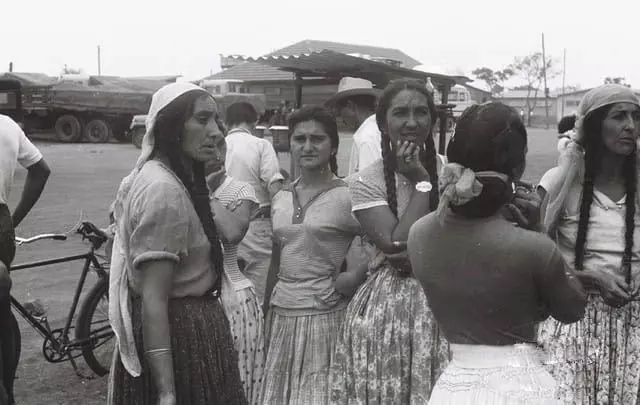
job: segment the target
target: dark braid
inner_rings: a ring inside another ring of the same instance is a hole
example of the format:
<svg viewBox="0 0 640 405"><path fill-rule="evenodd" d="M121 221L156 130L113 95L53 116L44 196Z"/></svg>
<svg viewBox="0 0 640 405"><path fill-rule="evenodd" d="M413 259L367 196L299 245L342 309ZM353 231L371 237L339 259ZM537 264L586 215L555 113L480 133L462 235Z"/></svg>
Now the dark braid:
<svg viewBox="0 0 640 405"><path fill-rule="evenodd" d="M437 113L433 96L426 88L426 84L420 81L409 79L393 80L385 89L379 100L376 110L376 120L381 133L381 144L385 184L387 191L387 201L390 209L397 217L397 199L395 175L396 162L390 137L386 127L386 114L394 98L405 89L417 92L426 97L431 119L431 128L428 129L426 141L420 153L421 162L429 175L430 181L433 187L430 193L430 210L436 209L439 201L437 159L435 145L431 132L436 119Z"/></svg>
<svg viewBox="0 0 640 405"><path fill-rule="evenodd" d="M335 176L338 176L338 170L337 157L337 153L332 153L330 156L329 161L330 169Z"/></svg>
<svg viewBox="0 0 640 405"><path fill-rule="evenodd" d="M390 145L391 141L385 131L381 131L381 144L383 164L384 176L385 183L387 194L387 200L389 208L396 217L398 217L395 173L396 161Z"/></svg>
<svg viewBox="0 0 640 405"><path fill-rule="evenodd" d="M583 264L590 217L590 209L593 201L595 176L598 166L599 160L596 155L598 154L597 149L593 151L588 148L590 152L585 151L585 178L584 178L580 205L578 229L575 248L575 270L583 270Z"/></svg>
<svg viewBox="0 0 640 405"><path fill-rule="evenodd" d="M625 182L626 195L625 202L625 246L622 263L624 274L628 277L631 275L631 263L634 244L636 204L637 180L636 153L632 153L626 160L624 164L623 170ZM627 278L627 284L632 281Z"/></svg>
<svg viewBox="0 0 640 405"><path fill-rule="evenodd" d="M186 93L175 99L159 113L154 129L155 141L155 148L151 158L155 157L160 150L169 160L170 167L183 184L189 193L190 199L199 218L211 247L210 256L219 280L223 267L223 255L220 241L209 203L209 192L206 184L203 163L194 163L193 170L193 180L187 173L181 159L181 138L176 134L182 134L185 122L193 113L193 107L196 100L207 95L204 91L195 90Z"/></svg>

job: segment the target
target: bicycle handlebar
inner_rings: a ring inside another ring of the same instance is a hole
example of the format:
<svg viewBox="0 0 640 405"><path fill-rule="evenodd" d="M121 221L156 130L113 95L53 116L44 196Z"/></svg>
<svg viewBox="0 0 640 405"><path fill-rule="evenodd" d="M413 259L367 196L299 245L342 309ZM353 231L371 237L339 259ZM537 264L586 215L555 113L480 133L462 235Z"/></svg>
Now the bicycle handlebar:
<svg viewBox="0 0 640 405"><path fill-rule="evenodd" d="M76 232L81 235L83 239L89 240L95 250L99 249L104 243L108 241L109 236L103 231L90 222L83 222ZM29 244L36 241L45 239L62 240L66 240L67 236L63 234L41 234L28 238L15 237L14 239L17 245Z"/></svg>
<svg viewBox="0 0 640 405"><path fill-rule="evenodd" d="M27 238L15 237L15 241L18 245L27 244L40 240L45 239L61 240L66 240L68 236L61 234L41 234L31 237L32 238Z"/></svg>

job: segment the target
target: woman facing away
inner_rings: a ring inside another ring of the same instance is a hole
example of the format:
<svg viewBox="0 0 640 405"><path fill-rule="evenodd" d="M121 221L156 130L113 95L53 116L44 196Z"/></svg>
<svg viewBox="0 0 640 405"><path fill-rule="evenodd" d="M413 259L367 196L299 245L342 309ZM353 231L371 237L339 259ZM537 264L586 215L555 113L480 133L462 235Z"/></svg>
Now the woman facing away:
<svg viewBox="0 0 640 405"><path fill-rule="evenodd" d="M264 344L264 318L261 305L252 282L241 273L238 263L238 244L246 233L249 226L251 214L259 203L251 185L237 180L227 175L225 170L226 144L224 137L216 137L215 157L207 163L205 169L207 184L210 191L210 203L214 216L214 220L222 241L224 254L224 271L222 275L221 302L230 325L234 343L238 355L239 369L246 397L250 405L260 405L259 398L264 368L265 355Z"/></svg>
<svg viewBox="0 0 640 405"><path fill-rule="evenodd" d="M332 404L425 404L428 400L432 386L448 357L447 343L439 336L439 330L428 307L425 295L413 274L406 251L406 242L411 225L438 205L438 161L431 131L436 114L433 97L422 82L410 80L399 80L389 84L380 97L375 116L381 133L382 158L356 174L348 180L352 201L352 209L366 234L376 247L376 256L370 265L371 275L358 290L348 306L343 327L339 335L332 372Z"/></svg>
<svg viewBox="0 0 640 405"><path fill-rule="evenodd" d="M352 266L348 272L340 272L354 237L360 233L360 226L352 214L350 196L346 183L337 176L337 154L339 143L337 124L330 112L321 107L309 106L296 111L289 116L291 154L300 167L301 176L285 189L275 195L272 204L272 216L274 235L274 246L271 266L267 284L267 355L261 404L270 405L327 404L329 400L329 371L337 333L342 324L349 297L364 279L367 266Z"/></svg>
<svg viewBox="0 0 640 405"><path fill-rule="evenodd" d="M204 89L189 83L174 83L163 87L153 95L141 155L132 173L122 181L114 205L114 215L117 226L111 263L109 315L117 340L109 387L109 403L128 405L164 405L247 404L238 370L238 361L228 322L218 298L222 279L223 259L220 241L209 203L209 195L205 181L204 164L215 156L219 138L223 137L218 125L218 111L214 99Z"/></svg>
<svg viewBox="0 0 640 405"><path fill-rule="evenodd" d="M429 405L482 405L555 404L555 383L550 374L542 368L541 355L535 345L537 323L550 315L562 322L576 322L584 313L586 297L578 278L567 268L559 249L545 235L517 227L505 219L501 211L512 199L514 190L513 182L519 180L524 170L527 145L527 132L516 111L502 103L486 103L468 108L461 116L447 151L448 162L440 178L440 205L437 211L417 221L410 230L408 248L414 273L424 288L431 309L451 347L452 360L435 385Z"/></svg>
<svg viewBox="0 0 640 405"><path fill-rule="evenodd" d="M638 285L640 274L640 217L638 189L637 141L640 130L640 101L630 89L617 85L603 85L588 92L579 105L573 140L561 151L558 166L545 174L540 185L541 194L545 195L544 222L547 232L557 243L566 261L583 276L588 294L588 303L585 317L580 323L562 326L551 320L540 326L540 340L551 352L549 369L559 383L559 398L570 404L640 404L640 304L637 300Z"/></svg>

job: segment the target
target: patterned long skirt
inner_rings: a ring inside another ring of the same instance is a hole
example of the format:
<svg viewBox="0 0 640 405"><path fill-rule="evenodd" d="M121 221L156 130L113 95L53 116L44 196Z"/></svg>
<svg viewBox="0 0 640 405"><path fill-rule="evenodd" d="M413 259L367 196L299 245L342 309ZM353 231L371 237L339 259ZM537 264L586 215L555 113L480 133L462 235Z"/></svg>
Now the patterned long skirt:
<svg viewBox="0 0 640 405"><path fill-rule="evenodd" d="M393 268L387 265L382 267L361 286L348 306L343 327L339 335L331 375L332 392L331 404L403 405L426 404L436 380L448 361L449 356L448 345L440 333L435 320L428 307L426 297L418 281L411 277L404 277Z"/></svg>
<svg viewBox="0 0 640 405"><path fill-rule="evenodd" d="M233 287L226 276L223 276L221 301L230 325L234 345L238 354L238 366L246 397L250 405L261 405L259 399L263 376L265 360L264 318L261 306L253 287L247 287L237 291Z"/></svg>
<svg viewBox="0 0 640 405"><path fill-rule="evenodd" d="M169 303L169 316L177 405L247 405L238 370L238 360L227 319L219 300L210 296L171 299ZM109 405L156 405L158 398L155 384L146 360L142 362L142 374L138 377L132 377L124 368L116 352L109 381ZM132 320L138 353L142 358L144 351L142 338L141 299L134 299L132 307Z"/></svg>
<svg viewBox="0 0 640 405"><path fill-rule="evenodd" d="M556 384L552 376L543 368L541 351L535 346L528 344L520 344L508 346L495 346L451 344L452 359L436 383L428 405L550 405L559 403L555 400Z"/></svg>
<svg viewBox="0 0 640 405"><path fill-rule="evenodd" d="M606 305L599 296L591 295L588 302L585 317L577 323L564 325L550 318L539 327L539 340L548 354L547 368L557 381L559 399L566 404L593 405L612 404L640 405L640 302L633 302L618 310Z"/></svg>
<svg viewBox="0 0 640 405"><path fill-rule="evenodd" d="M329 371L331 367L332 355L335 349L335 339L344 319L345 309L343 309L326 314L300 316L286 315L278 313L271 309L268 316L266 333L268 342L267 358L263 383L261 404L268 405L325 405L329 403Z"/></svg>

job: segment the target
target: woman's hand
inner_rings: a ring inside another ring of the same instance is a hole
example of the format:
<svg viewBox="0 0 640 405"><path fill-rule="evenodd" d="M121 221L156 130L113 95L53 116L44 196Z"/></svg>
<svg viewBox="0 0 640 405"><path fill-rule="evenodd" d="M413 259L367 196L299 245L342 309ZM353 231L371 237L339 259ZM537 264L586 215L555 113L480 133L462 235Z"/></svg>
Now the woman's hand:
<svg viewBox="0 0 640 405"><path fill-rule="evenodd" d="M412 182L424 181L428 175L419 157L420 147L414 143L406 141L402 142L399 141L396 149L396 168L397 172L402 174L408 178Z"/></svg>
<svg viewBox="0 0 640 405"><path fill-rule="evenodd" d="M534 191L529 190L527 187L517 187L512 199L503 209L503 216L508 220L516 223L519 227L530 230L538 230L540 223L541 209L542 199L539 194Z"/></svg>
<svg viewBox="0 0 640 405"><path fill-rule="evenodd" d="M171 393L163 393L165 394L160 394L158 400L157 405L176 405L177 401L175 395Z"/></svg>
<svg viewBox="0 0 640 405"><path fill-rule="evenodd" d="M615 308L619 308L625 305L630 301L632 297L630 289L623 276L609 272L603 272L598 275L596 285L600 293L603 300L607 305Z"/></svg>

